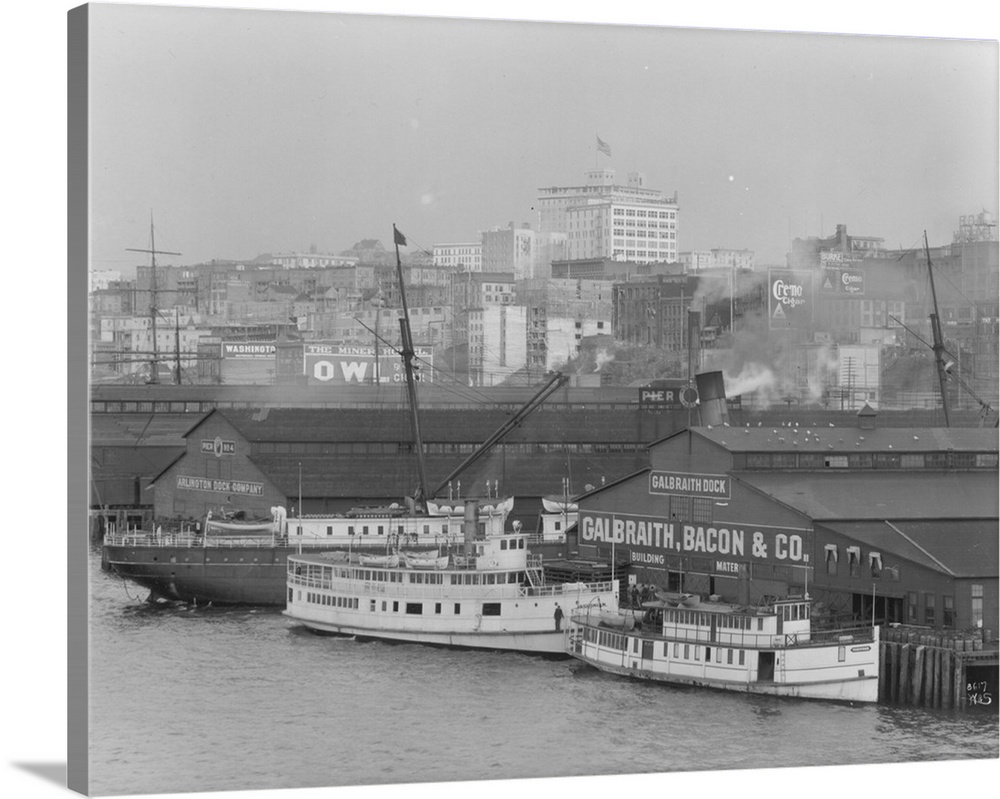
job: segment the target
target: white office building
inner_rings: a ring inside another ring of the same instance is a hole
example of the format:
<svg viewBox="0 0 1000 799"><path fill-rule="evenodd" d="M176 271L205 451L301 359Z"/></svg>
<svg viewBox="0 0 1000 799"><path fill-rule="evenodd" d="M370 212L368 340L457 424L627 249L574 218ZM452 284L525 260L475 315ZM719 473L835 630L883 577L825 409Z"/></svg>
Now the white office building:
<svg viewBox="0 0 1000 799"><path fill-rule="evenodd" d="M629 173L626 185L615 184L613 169L594 169L586 173L586 183L582 186L540 188L538 198L539 234L564 233L566 237L566 260L608 258L646 263L661 262L673 263L678 261L678 235L679 209L676 194L667 197L662 191L645 188L643 174L636 172Z"/></svg>

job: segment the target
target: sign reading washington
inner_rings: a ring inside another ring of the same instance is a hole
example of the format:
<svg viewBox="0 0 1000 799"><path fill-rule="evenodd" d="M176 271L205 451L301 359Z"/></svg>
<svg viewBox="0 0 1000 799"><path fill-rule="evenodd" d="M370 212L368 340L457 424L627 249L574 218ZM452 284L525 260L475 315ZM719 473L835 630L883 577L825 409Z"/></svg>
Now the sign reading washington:
<svg viewBox="0 0 1000 799"><path fill-rule="evenodd" d="M730 478L726 475L704 474L695 474L661 471L655 471L650 472L649 494L667 494L726 499L730 499Z"/></svg>

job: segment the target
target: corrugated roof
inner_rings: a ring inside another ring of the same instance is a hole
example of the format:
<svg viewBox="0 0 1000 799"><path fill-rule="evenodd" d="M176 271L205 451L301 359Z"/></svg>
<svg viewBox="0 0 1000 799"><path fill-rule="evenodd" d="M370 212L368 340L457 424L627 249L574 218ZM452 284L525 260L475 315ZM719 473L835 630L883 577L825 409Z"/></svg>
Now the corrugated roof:
<svg viewBox="0 0 1000 799"><path fill-rule="evenodd" d="M374 409L269 408L265 414L259 410L218 410L248 441L303 442L384 442L412 440L409 411L402 409ZM645 443L654 432L671 422L667 419L637 419L634 415L606 410L557 413L538 411L524 420L504 439L508 442L548 442L553 444L582 442L625 443L640 445L645 455ZM512 413L498 410L427 409L420 412L422 438L426 442L478 443L484 441L512 417Z"/></svg>
<svg viewBox="0 0 1000 799"><path fill-rule="evenodd" d="M963 578L997 578L1000 558L1000 530L996 519L960 521L916 521L886 520L875 522L842 522L822 525L827 528L862 543L870 550L889 552L920 565L951 576Z"/></svg>
<svg viewBox="0 0 1000 799"><path fill-rule="evenodd" d="M126 415L94 414L90 416L90 446L185 446L184 437L191 426L191 414L178 414L158 413L156 414L130 414Z"/></svg>
<svg viewBox="0 0 1000 799"><path fill-rule="evenodd" d="M853 427L815 426L771 426L737 427L731 426L691 428L692 433L703 437L733 452L774 452L793 451L816 452L903 452L954 451L992 453L998 452L998 430L994 428L886 428L864 429Z"/></svg>
<svg viewBox="0 0 1000 799"><path fill-rule="evenodd" d="M997 519L1000 513L996 472L987 471L855 471L841 473L803 471L733 472L734 478L818 521L832 520L891 519Z"/></svg>

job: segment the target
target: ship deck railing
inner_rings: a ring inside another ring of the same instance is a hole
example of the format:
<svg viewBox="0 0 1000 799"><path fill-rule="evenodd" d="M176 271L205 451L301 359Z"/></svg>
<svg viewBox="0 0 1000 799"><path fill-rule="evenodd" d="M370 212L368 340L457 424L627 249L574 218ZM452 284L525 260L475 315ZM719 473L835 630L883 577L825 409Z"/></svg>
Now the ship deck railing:
<svg viewBox="0 0 1000 799"><path fill-rule="evenodd" d="M714 634L707 628L668 628L665 632L661 625L651 629L648 623L626 632L621 629L602 625L599 618L589 617L586 612L570 614L572 623L580 627L611 633L629 635L649 640L687 644L702 644L747 649L773 649L824 646L835 644L847 645L873 643L876 631L870 626L862 626L806 632L769 633L740 630L729 630L717 629Z"/></svg>
<svg viewBox="0 0 1000 799"><path fill-rule="evenodd" d="M104 545L157 548L162 547L200 548L233 547L251 547L270 548L277 545L310 548L329 548L333 546L348 546L347 542L342 543L331 541L329 537L292 537L267 534L232 534L226 535L214 534L207 536L192 532L159 534L140 531L138 532L106 534L104 538ZM384 543L374 541L370 551L384 551ZM355 548L363 551L367 549L362 545L355 544Z"/></svg>
<svg viewBox="0 0 1000 799"><path fill-rule="evenodd" d="M290 567L287 574L287 585L301 588L352 593L361 592L369 596L399 597L428 599L495 598L512 597L516 598L565 597L567 602L580 593L605 593L614 591L615 582L610 581L583 583L562 583L540 586L529 586L514 583L470 584L393 582L380 580L336 578L329 579L309 573L298 574ZM411 574L426 574L443 573L429 570L406 570Z"/></svg>

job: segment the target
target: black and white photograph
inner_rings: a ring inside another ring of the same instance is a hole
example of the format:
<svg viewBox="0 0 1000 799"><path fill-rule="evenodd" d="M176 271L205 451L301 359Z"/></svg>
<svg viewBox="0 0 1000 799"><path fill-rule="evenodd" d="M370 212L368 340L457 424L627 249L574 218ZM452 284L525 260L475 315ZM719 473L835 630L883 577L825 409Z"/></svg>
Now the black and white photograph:
<svg viewBox="0 0 1000 799"><path fill-rule="evenodd" d="M513 6L208 5L93 3L65 10L68 153L68 347L67 787L96 796L372 788L389 794L542 792L955 793L995 782L1000 748L998 645L1000 638L1000 330L998 44L994 25L951 34L909 19L795 21L584 7L572 14ZM34 591L64 576L23 558ZM22 773L53 773L17 753Z"/></svg>

